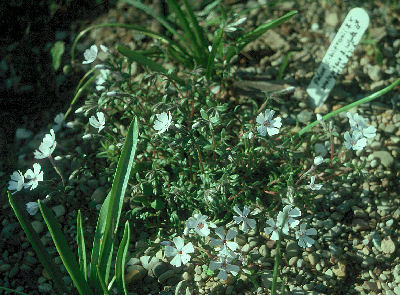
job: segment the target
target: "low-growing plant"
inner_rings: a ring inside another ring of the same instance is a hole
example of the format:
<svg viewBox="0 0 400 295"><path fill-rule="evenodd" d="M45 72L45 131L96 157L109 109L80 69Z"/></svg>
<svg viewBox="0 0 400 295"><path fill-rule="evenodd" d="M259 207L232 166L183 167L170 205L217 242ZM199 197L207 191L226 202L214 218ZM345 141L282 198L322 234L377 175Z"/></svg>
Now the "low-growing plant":
<svg viewBox="0 0 400 295"><path fill-rule="evenodd" d="M172 21L154 15L172 35L164 36L132 25L123 25L164 41L168 44L164 57L173 56L178 70L181 65L189 69L181 72L166 69L145 56L144 52L136 53L118 45L116 53L101 44L101 52L95 44L85 51L83 64L95 65L87 72L78 85L70 106L63 118L67 118L82 95L86 94L86 101L75 112L79 122L66 123L78 127L80 118L87 117L83 139L95 149L87 148L84 156L78 150L74 156L106 161L100 169L103 176L113 177L111 189L101 208L94 237L89 268L87 262L81 212L78 211L76 233L79 263L76 261L55 217L42 201L28 203L26 208L32 216L39 208L61 258L79 294L127 294L124 272L129 243L130 223L143 230L154 231L166 241L154 246L164 249L165 257L177 268L190 262L202 266L203 273L210 276L215 274L223 281L230 277L234 280L241 269L257 288L257 280L262 271L270 271L272 275L271 294L276 294L279 281L285 289L284 278L278 273L282 255L281 243L284 238L295 239L301 248L312 247L316 230L308 227L304 209L315 206L312 201L316 193L327 190L327 178L333 178L335 170L341 180L348 176L349 168L358 169L361 173L363 167L355 167L343 160L342 155L351 151L361 151L375 135L376 130L362 116L348 112L350 130L341 135L333 123L333 117L382 96L400 84L400 79L383 89L355 102L323 116L296 132L291 130L274 101L274 94L266 96L262 101L249 97L245 99L231 97L222 76L231 74L229 66L219 71L214 59L218 54L221 64L232 62L232 57L263 32L291 17L293 13L241 36L225 52L222 41L217 41L232 24L224 23L214 32L216 37L211 46L187 1L183 1L184 11L175 0L167 1L177 20L174 26L168 24ZM245 233L263 228L262 235L275 241L276 252L273 270L265 270L248 254L241 250L234 238L238 234L235 224ZM67 285L31 225L16 196L9 193L9 201L31 244L60 293L70 293L71 286ZM39 159L49 158L60 177L59 193L64 194L70 187L69 180L55 163L52 154L56 148L54 131L49 131L34 156ZM17 170L12 174L8 190L17 192L25 188L35 189L43 178L39 163L25 173ZM135 60L151 71L132 78L131 68ZM120 218L127 219L118 248L116 244ZM91 29L122 24L105 24L85 29L77 39ZM148 13L148 9L138 2L127 1ZM174 31L181 27L185 37ZM201 254L194 259L190 255L196 251ZM197 66L203 67L205 71L194 71ZM127 209L122 211L125 196ZM132 121L125 131L126 120ZM319 123L321 128L310 132ZM188 51L179 51L188 46Z"/></svg>

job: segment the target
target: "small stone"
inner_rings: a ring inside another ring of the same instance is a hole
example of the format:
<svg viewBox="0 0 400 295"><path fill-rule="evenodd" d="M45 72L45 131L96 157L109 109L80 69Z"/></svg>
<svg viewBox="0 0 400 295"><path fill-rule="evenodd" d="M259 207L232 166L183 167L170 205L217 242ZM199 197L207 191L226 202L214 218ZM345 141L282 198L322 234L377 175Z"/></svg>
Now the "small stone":
<svg viewBox="0 0 400 295"><path fill-rule="evenodd" d="M389 168L393 165L394 161L394 159L392 155L388 152L386 151L376 151L372 153L373 157L379 159L382 164L385 168Z"/></svg>
<svg viewBox="0 0 400 295"><path fill-rule="evenodd" d="M55 217L60 217L64 215L66 211L64 206L62 205L57 205L53 207L52 208L52 209L54 213L57 216Z"/></svg>
<svg viewBox="0 0 400 295"><path fill-rule="evenodd" d="M142 280L146 275L147 271L146 270L143 266L139 265L132 265L127 268L126 282L127 284L131 284Z"/></svg>
<svg viewBox="0 0 400 295"><path fill-rule="evenodd" d="M268 255L268 253L266 245L261 245L258 250L260 255L263 257L267 257Z"/></svg>
<svg viewBox="0 0 400 295"><path fill-rule="evenodd" d="M380 81L382 77L381 71L381 67L377 65L373 66L368 65L366 68L368 75L372 81Z"/></svg>
<svg viewBox="0 0 400 295"><path fill-rule="evenodd" d="M140 264L140 260L137 258L134 257L130 259L129 260L127 263L128 267L130 265L136 265Z"/></svg>
<svg viewBox="0 0 400 295"><path fill-rule="evenodd" d="M328 10L327 9L327 13L325 17L325 21L327 25L334 27L336 27L339 22L339 20L338 16L336 12L328 12Z"/></svg>
<svg viewBox="0 0 400 295"><path fill-rule="evenodd" d="M43 225L40 221L36 221L36 220L31 223L31 224L36 233L39 234L43 231L44 226Z"/></svg>
<svg viewBox="0 0 400 295"><path fill-rule="evenodd" d="M332 277L333 275L333 271L330 269L329 269L325 271L325 275L329 277Z"/></svg>
<svg viewBox="0 0 400 295"><path fill-rule="evenodd" d="M272 277L273 279L272 273L268 272L265 272L261 274L261 281L263 285L264 288L270 288L272 284Z"/></svg>
<svg viewBox="0 0 400 295"><path fill-rule="evenodd" d="M387 254L391 254L395 252L396 248L394 243L390 237L388 237L383 240L382 239L381 246L380 244L383 253Z"/></svg>
<svg viewBox="0 0 400 295"><path fill-rule="evenodd" d="M192 277L190 273L186 271L186 273L185 271L182 275L182 280L188 280L186 281L191 280L191 276Z"/></svg>
<svg viewBox="0 0 400 295"><path fill-rule="evenodd" d="M297 261L298 261L298 257L291 257L288 262L289 266L292 266L296 265Z"/></svg>
<svg viewBox="0 0 400 295"><path fill-rule="evenodd" d="M172 270L169 270L165 272L160 276L159 277L158 279L159 283L162 283L173 277L175 275L175 271L171 269Z"/></svg>
<svg viewBox="0 0 400 295"><path fill-rule="evenodd" d="M168 264L164 262L159 262L155 264L154 265L151 270L155 277L158 278L169 269L169 264Z"/></svg>
<svg viewBox="0 0 400 295"><path fill-rule="evenodd" d="M186 295L186 288L188 287L189 283L187 281L183 280L179 282L176 286L174 294L177 295Z"/></svg>
<svg viewBox="0 0 400 295"><path fill-rule="evenodd" d="M314 266L319 262L319 256L315 253L310 253L312 254L308 255L308 258L311 265Z"/></svg>
<svg viewBox="0 0 400 295"><path fill-rule="evenodd" d="M352 226L354 231L366 230L370 227L369 226L368 222L362 219L356 218L352 220Z"/></svg>
<svg viewBox="0 0 400 295"><path fill-rule="evenodd" d="M103 187L98 187L92 194L91 196L91 200L96 204L102 204L104 201L106 197L106 193L104 188Z"/></svg>
<svg viewBox="0 0 400 295"><path fill-rule="evenodd" d="M346 276L346 265L340 261L339 260L338 264L333 267L333 273L339 278L345 278Z"/></svg>
<svg viewBox="0 0 400 295"><path fill-rule="evenodd" d="M366 281L364 281L363 288L370 291L379 292L378 286L377 286L376 282Z"/></svg>
<svg viewBox="0 0 400 295"><path fill-rule="evenodd" d="M306 124L311 121L311 120L313 113L307 110L302 110L297 116L297 120L302 123Z"/></svg>
<svg viewBox="0 0 400 295"><path fill-rule="evenodd" d="M288 257L289 258L293 257L298 256L299 250L300 250L298 245L296 241L289 241L287 244L286 249L286 253Z"/></svg>

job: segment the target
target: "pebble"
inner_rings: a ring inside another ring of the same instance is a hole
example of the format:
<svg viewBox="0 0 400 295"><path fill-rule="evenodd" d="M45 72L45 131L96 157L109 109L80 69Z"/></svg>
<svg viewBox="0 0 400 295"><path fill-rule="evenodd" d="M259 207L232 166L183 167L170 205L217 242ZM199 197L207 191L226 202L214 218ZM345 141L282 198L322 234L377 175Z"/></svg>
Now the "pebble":
<svg viewBox="0 0 400 295"><path fill-rule="evenodd" d="M369 226L368 222L363 219L358 218L354 218L352 222L352 229L355 231L366 230L370 227Z"/></svg>
<svg viewBox="0 0 400 295"><path fill-rule="evenodd" d="M170 268L169 264L166 263L162 261L161 262L157 262L151 269L151 273L157 278L158 278Z"/></svg>
<svg viewBox="0 0 400 295"><path fill-rule="evenodd" d="M292 266L296 265L297 261L298 261L298 257L291 257L288 262L289 266Z"/></svg>
<svg viewBox="0 0 400 295"><path fill-rule="evenodd" d="M383 240L382 241L380 246L381 248L383 253L387 254L391 254L395 252L396 248L394 243L390 237L387 237Z"/></svg>
<svg viewBox="0 0 400 295"><path fill-rule="evenodd" d="M298 256L299 252L299 247L296 241L290 241L287 243L286 250L286 254L288 258L289 258L293 257Z"/></svg>
<svg viewBox="0 0 400 295"><path fill-rule="evenodd" d="M57 205L53 207L52 208L52 209L54 213L57 216L55 217L60 217L64 215L66 211L64 206L62 205Z"/></svg>
<svg viewBox="0 0 400 295"><path fill-rule="evenodd" d="M11 265L9 264L1 264L0 267L0 272L4 272L8 271L11 267Z"/></svg>
<svg viewBox="0 0 400 295"><path fill-rule="evenodd" d="M188 287L189 283L187 281L183 280L179 282L178 283L176 286L174 294L177 295L185 295L187 294L186 289L190 287Z"/></svg>
<svg viewBox="0 0 400 295"><path fill-rule="evenodd" d="M158 278L159 283L163 283L169 279L173 277L174 277L175 273L176 272L172 269L170 270L169 270L160 275Z"/></svg>
<svg viewBox="0 0 400 295"><path fill-rule="evenodd" d="M327 12L325 17L325 21L327 25L334 27L338 26L339 20L338 16L336 12Z"/></svg>
<svg viewBox="0 0 400 295"><path fill-rule="evenodd" d="M319 262L319 257L316 253L312 253L308 255L308 258L311 265L314 266Z"/></svg>
<svg viewBox="0 0 400 295"><path fill-rule="evenodd" d="M130 265L132 266L128 266L126 277L125 277L127 284L131 284L140 281L146 276L147 272L145 268L143 266L139 265Z"/></svg>
<svg viewBox="0 0 400 295"><path fill-rule="evenodd" d="M31 223L31 224L34 230L37 234L39 234L43 231L44 227L42 223L42 222L36 220Z"/></svg>
<svg viewBox="0 0 400 295"><path fill-rule="evenodd" d="M258 250L260 255L263 257L267 257L268 255L268 251L266 245L261 245Z"/></svg>
<svg viewBox="0 0 400 295"><path fill-rule="evenodd" d="M313 117L313 113L307 110L302 110L297 116L297 120L302 123L306 124L311 121L312 115Z"/></svg>
<svg viewBox="0 0 400 295"><path fill-rule="evenodd" d="M91 196L91 200L96 204L102 204L104 201L106 197L106 193L104 188L103 187L98 187L92 194Z"/></svg>
<svg viewBox="0 0 400 295"><path fill-rule="evenodd" d="M385 168L389 168L392 166L394 162L394 158L393 157L389 152L385 151L376 151L372 153L373 157L374 158L379 159L382 164Z"/></svg>

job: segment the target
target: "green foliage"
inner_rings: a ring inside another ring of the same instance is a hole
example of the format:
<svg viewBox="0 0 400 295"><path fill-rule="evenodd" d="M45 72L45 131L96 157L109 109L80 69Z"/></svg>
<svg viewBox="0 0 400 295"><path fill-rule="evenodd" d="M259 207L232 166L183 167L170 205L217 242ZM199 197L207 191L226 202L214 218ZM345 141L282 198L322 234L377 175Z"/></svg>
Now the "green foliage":
<svg viewBox="0 0 400 295"><path fill-rule="evenodd" d="M52 62L53 70L56 71L59 69L61 63L61 59L65 49L65 46L63 41L57 41L53 46L50 51L52 58Z"/></svg>

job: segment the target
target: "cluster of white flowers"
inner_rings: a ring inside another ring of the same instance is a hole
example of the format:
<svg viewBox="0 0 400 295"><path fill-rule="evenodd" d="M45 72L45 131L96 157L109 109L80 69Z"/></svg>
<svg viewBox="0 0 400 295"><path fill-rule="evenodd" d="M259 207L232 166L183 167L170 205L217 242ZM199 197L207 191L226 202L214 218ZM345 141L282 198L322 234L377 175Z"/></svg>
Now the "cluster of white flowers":
<svg viewBox="0 0 400 295"><path fill-rule="evenodd" d="M353 114L347 111L347 115L351 128L350 132L348 131L344 132L344 137L345 141L344 144L347 149L352 149L356 151L361 150L365 147L367 143L367 139L370 139L376 136L376 129L373 125L368 125L367 120L360 115L356 113Z"/></svg>
<svg viewBox="0 0 400 295"><path fill-rule="evenodd" d="M57 142L56 143L55 137L55 133L53 129L50 129L50 134L46 134L42 141L42 142L39 147L39 149L34 151L34 157L37 159L42 159L50 157L54 150L55 150Z"/></svg>
<svg viewBox="0 0 400 295"><path fill-rule="evenodd" d="M38 163L34 163L33 166L33 171L32 169L28 169L23 175L21 171L14 171L13 173L10 177L11 179L8 184L8 190L13 191L12 195L19 191L23 188L30 188L30 191L34 189L38 186L39 182L39 181L43 181L43 171L41 171L41 165ZM27 182L24 181L26 180Z"/></svg>
<svg viewBox="0 0 400 295"><path fill-rule="evenodd" d="M213 223L208 221L208 216L196 213L186 221L184 233L182 237L177 237L173 238L174 247L170 241L160 243L166 246L165 251L165 257L172 257L170 263L175 266L179 267L189 262L191 258L190 254L194 253L195 249L191 241L185 245L184 236L189 238L191 234L197 233L201 237L208 237L211 232L210 228L214 228L214 232L217 237L210 237L209 242L216 252L216 259L211 261L208 268L214 271L219 271L217 277L222 280L226 280L229 273L235 276L240 272L240 266L234 264L236 259L241 257L239 246L234 240L237 235L237 231L231 228L226 231L222 226L218 227ZM279 240L281 232L288 236L290 227L294 229L299 225L300 221L294 218L301 216L300 209L291 205L286 205L282 211L278 213L277 221L271 218L267 220L267 227L264 228L265 233L270 236L271 240ZM246 205L241 211L236 204L233 210L239 215L233 217L234 223L236 223L242 231L246 233L250 230L256 230L256 220L248 217L257 214L254 210L252 213ZM306 229L306 224L301 224L299 228L294 232L299 246L304 248L312 246L315 241L308 236L318 234L314 228Z"/></svg>

